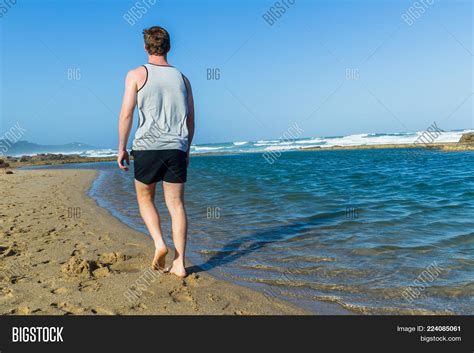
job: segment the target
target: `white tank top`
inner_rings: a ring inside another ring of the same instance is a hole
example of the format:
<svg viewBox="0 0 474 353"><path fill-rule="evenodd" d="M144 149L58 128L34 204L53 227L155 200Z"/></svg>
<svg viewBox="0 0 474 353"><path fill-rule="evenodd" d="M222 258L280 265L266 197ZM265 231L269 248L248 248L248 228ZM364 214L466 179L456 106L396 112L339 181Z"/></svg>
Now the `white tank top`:
<svg viewBox="0 0 474 353"><path fill-rule="evenodd" d="M166 66L150 64L146 64L147 78L144 84L139 90L137 94L138 122L138 126L133 143L133 150L163 150L178 149L186 152L188 148L188 131L186 122L188 113L187 98L187 90L184 78L180 71L171 66Z"/></svg>

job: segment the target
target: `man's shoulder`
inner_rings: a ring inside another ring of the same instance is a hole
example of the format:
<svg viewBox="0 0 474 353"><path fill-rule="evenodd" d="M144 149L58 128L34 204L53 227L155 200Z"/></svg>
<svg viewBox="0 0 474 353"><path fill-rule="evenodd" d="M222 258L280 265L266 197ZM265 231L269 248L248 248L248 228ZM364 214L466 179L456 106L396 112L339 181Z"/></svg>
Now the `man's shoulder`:
<svg viewBox="0 0 474 353"><path fill-rule="evenodd" d="M138 81L143 79L146 78L147 74L147 70L144 66L141 66L137 67L128 71L127 76L127 80L129 80Z"/></svg>
<svg viewBox="0 0 474 353"><path fill-rule="evenodd" d="M140 66L135 68L128 71L127 75L134 76L139 76L145 74L146 74L147 70L145 66L143 65Z"/></svg>

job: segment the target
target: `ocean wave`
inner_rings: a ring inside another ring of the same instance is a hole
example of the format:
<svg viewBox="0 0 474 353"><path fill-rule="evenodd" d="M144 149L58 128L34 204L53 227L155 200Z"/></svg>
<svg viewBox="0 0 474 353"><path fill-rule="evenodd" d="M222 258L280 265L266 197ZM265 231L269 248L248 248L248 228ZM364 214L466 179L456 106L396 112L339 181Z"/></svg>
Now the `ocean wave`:
<svg viewBox="0 0 474 353"><path fill-rule="evenodd" d="M273 146L269 146L263 149L266 151L277 151L294 150L300 148L300 146L289 145L285 146L281 145L277 145Z"/></svg>
<svg viewBox="0 0 474 353"><path fill-rule="evenodd" d="M263 144L270 143L277 143L281 141L279 140L259 140L255 143Z"/></svg>
<svg viewBox="0 0 474 353"><path fill-rule="evenodd" d="M372 145L385 144L410 144L415 142L424 132L417 132L415 133L399 135L391 134L378 134L374 135L364 134L358 134L345 136L341 138L334 138L326 139L325 147L342 146ZM444 132L433 142L456 142L460 139L462 132Z"/></svg>
<svg viewBox="0 0 474 353"><path fill-rule="evenodd" d="M295 141L295 143L300 144L310 144L319 143L323 143L325 142L324 138L312 138L314 139L300 140Z"/></svg>
<svg viewBox="0 0 474 353"><path fill-rule="evenodd" d="M192 150L194 150L195 152L199 152L216 151L221 150L225 148L226 147L217 147L199 146L192 146Z"/></svg>
<svg viewBox="0 0 474 353"><path fill-rule="evenodd" d="M98 149L94 150L89 150L79 153L81 156L86 157L109 157L116 156L117 154L117 150L113 149Z"/></svg>

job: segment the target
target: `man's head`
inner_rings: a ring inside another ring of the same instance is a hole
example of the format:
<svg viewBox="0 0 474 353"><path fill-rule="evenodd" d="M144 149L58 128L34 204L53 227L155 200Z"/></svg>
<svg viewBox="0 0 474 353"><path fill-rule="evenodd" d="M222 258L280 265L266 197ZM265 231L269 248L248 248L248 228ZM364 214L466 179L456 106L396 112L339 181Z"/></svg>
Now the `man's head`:
<svg viewBox="0 0 474 353"><path fill-rule="evenodd" d="M170 40L169 33L163 28L158 26L154 26L143 30L145 48L149 55L153 55L164 56L169 52L170 48Z"/></svg>

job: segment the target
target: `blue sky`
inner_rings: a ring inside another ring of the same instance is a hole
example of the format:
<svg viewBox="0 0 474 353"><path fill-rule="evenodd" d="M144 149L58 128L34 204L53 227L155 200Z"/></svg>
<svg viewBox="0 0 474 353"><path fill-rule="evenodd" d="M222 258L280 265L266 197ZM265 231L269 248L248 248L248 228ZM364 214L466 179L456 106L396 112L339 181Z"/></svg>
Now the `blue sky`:
<svg viewBox="0 0 474 353"><path fill-rule="evenodd" d="M102 147L117 147L117 122L126 71L146 62L141 33L144 27L160 25L168 29L173 40L169 61L186 75L192 83L196 102L196 143L201 143L279 138L295 122L304 131L303 136L331 136L370 132L393 132L425 130L434 120L442 130L473 128L472 101L472 5L470 1L435 1L410 25L400 17L413 5L412 1L324 1L286 0L287 10L272 26L262 18L276 1L221 1L147 0L138 1L147 11L132 26L123 18L137 1L45 1L21 0L1 14L1 96L0 129L2 133L18 122L27 131L23 139L44 144L58 144L78 141ZM207 70L217 68L220 72L220 80L207 80Z"/></svg>

